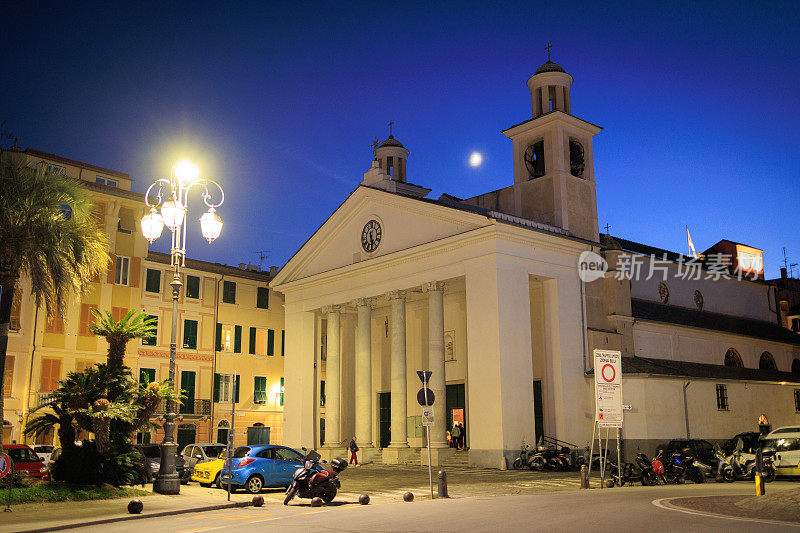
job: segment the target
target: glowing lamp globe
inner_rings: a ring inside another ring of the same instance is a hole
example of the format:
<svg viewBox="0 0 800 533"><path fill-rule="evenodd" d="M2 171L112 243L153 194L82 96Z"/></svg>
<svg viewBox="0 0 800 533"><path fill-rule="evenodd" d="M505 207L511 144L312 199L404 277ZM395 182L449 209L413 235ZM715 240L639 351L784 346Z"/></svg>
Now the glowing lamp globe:
<svg viewBox="0 0 800 533"><path fill-rule="evenodd" d="M143 216L141 220L141 227L144 237L151 243L161 235L164 225L164 221L162 217L155 208L151 208L150 214Z"/></svg>
<svg viewBox="0 0 800 533"><path fill-rule="evenodd" d="M210 244L212 242L220 235L223 223L220 217L216 213L213 207L209 209L209 211L202 215L200 219L202 234Z"/></svg>
<svg viewBox="0 0 800 533"><path fill-rule="evenodd" d="M179 228L183 223L186 212L186 207L178 200L170 201L164 202L161 208L161 214L164 223L168 228L173 229Z"/></svg>
<svg viewBox="0 0 800 533"><path fill-rule="evenodd" d="M174 174L179 182L184 184L197 179L199 176L199 168L192 163L186 160L182 160L174 166Z"/></svg>

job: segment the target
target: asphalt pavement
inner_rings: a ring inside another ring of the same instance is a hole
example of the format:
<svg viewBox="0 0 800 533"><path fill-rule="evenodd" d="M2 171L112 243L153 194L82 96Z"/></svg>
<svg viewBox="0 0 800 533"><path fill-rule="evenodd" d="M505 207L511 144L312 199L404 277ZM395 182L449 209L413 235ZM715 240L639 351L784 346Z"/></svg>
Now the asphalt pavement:
<svg viewBox="0 0 800 533"><path fill-rule="evenodd" d="M639 486L610 489L499 496L472 496L438 500L421 499L408 503L398 499L387 499L365 506L357 505L355 494L341 494L331 507L311 508L307 500L297 500L287 507L270 497L262 508L229 509L170 517L145 519L80 529L74 531L96 530L140 533L144 528L149 532L200 533L206 531L279 529L283 531L356 531L363 532L456 531L585 530L592 527L612 527L617 530L630 530L733 531L785 531L800 525L774 522L755 522L749 519L716 517L698 513L670 509L670 499L678 497L729 494L752 494L753 486L749 483L721 484L710 483L702 485L643 487ZM788 482L771 483L768 490L779 490L797 486Z"/></svg>

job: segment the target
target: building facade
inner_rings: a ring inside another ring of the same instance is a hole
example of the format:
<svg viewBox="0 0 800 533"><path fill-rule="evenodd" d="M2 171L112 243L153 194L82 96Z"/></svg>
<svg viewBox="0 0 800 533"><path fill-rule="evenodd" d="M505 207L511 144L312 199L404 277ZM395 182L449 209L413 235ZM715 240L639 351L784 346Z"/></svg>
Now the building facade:
<svg viewBox="0 0 800 533"><path fill-rule="evenodd" d="M107 342L88 331L93 320L91 309L110 311L116 320L134 308L158 319L157 335L151 339L133 340L128 344L125 363L140 380L162 380L168 378L171 313L171 274L169 255L149 251L138 222L145 213L144 196L131 190L132 180L128 174L34 150L7 150L1 155L23 165L40 165L82 181L94 200L96 217L108 235L111 260L107 274L92 283L89 292L78 301L71 302L64 317L49 317L33 303L29 281L22 278L13 304L6 364L4 442L33 442L22 433L31 410L48 403L50 394L67 374L106 361ZM230 266L187 259L179 308L176 383L188 396L179 410L178 443L225 440L231 427L231 400L236 407L235 444L245 444L249 438L280 443L282 436L282 409L283 309L282 296L266 288L275 270L264 272L251 265ZM164 434L158 429L137 435L138 442L160 442ZM39 437L36 442L50 444L58 437L52 434ZM160 427L163 409L153 422Z"/></svg>
<svg viewBox="0 0 800 533"><path fill-rule="evenodd" d="M678 254L598 233L592 140L602 129L572 114L570 92L573 78L550 60L527 81L531 97L531 118L502 131L512 141L513 184L466 200L449 194L427 199L430 189L410 182L409 150L391 135L374 150L374 161L359 185L279 272L270 285L285 296L287 343L284 443L295 446L320 447L327 456L338 455L353 436L366 458L388 462L427 462L417 396L417 370L430 370L435 402L431 441L434 463L448 461L445 433L456 420L464 422L470 465L505 468L523 444L532 444L545 434L584 447L592 437L595 417L592 350L613 348L623 353L623 402L629 405L621 435L628 450L644 447L648 452L665 440L687 436L719 440L756 427L760 413L777 425L800 422L800 337L781 326L775 289L764 282L760 251L728 240L719 241L699 261L700 279L685 278ZM579 263L587 252L605 260L607 271L592 282L579 277ZM630 255L643 265L645 276L619 275ZM724 271L710 262L718 255L730 256ZM646 274L656 263L663 280ZM318 401L324 384L325 402Z"/></svg>

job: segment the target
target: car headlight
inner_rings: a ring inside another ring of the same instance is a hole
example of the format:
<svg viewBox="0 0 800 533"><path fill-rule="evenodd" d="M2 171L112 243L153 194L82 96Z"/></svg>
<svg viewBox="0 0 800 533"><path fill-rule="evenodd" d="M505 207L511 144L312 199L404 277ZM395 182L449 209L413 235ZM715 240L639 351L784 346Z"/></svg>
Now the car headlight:
<svg viewBox="0 0 800 533"><path fill-rule="evenodd" d="M46 466L42 466L40 469L40 473L42 473L47 472L47 468Z"/></svg>

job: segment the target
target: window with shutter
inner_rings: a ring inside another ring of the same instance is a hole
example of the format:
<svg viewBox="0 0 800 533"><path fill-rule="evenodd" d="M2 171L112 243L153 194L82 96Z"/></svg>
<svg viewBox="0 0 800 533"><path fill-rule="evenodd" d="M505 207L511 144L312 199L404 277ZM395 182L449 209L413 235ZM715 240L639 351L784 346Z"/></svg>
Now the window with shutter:
<svg viewBox="0 0 800 533"><path fill-rule="evenodd" d="M94 304L89 304L81 303L80 320L78 331L78 335L83 336L94 336L89 330L89 326L94 323L95 318L91 310L99 307Z"/></svg>
<svg viewBox="0 0 800 533"><path fill-rule="evenodd" d="M12 331L19 331L21 328L21 314L22 294L22 290L18 287L16 287L14 293L11 310L9 329Z"/></svg>
<svg viewBox="0 0 800 533"><path fill-rule="evenodd" d="M223 303L236 304L236 283L229 281L223 281L223 295L222 299Z"/></svg>
<svg viewBox="0 0 800 533"><path fill-rule="evenodd" d="M140 368L139 379L140 383L150 383L155 382L156 378L156 370L149 368Z"/></svg>
<svg viewBox="0 0 800 533"><path fill-rule="evenodd" d="M274 330L270 329L266 332L268 333L267 338L267 355L269 356L273 356L274 354Z"/></svg>
<svg viewBox="0 0 800 533"><path fill-rule="evenodd" d="M5 365L3 397L11 397L13 384L14 370L15 356L7 355Z"/></svg>
<svg viewBox="0 0 800 533"><path fill-rule="evenodd" d="M239 403L240 381L241 375L237 374L235 380L234 401L235 403Z"/></svg>
<svg viewBox="0 0 800 533"><path fill-rule="evenodd" d="M266 377L258 376L254 376L254 404L266 404L267 402Z"/></svg>
<svg viewBox="0 0 800 533"><path fill-rule="evenodd" d="M187 275L186 280L186 289L185 293L187 298L198 299L200 290L200 278L197 276Z"/></svg>
<svg viewBox="0 0 800 533"><path fill-rule="evenodd" d="M58 386L58 382L60 378L61 360L57 359L43 358L42 362L40 384L40 392L46 393L54 391Z"/></svg>
<svg viewBox="0 0 800 533"><path fill-rule="evenodd" d="M155 293L160 293L161 277L161 271L157 269L152 269L148 268L146 274L146 282L145 291Z"/></svg>
<svg viewBox="0 0 800 533"><path fill-rule="evenodd" d="M266 287L257 287L257 298L256 307L262 309L268 309L269 305L269 289Z"/></svg>
<svg viewBox="0 0 800 533"><path fill-rule="evenodd" d="M195 371L181 371L181 386L184 396L183 403L180 407L179 412L181 413L190 414L194 413L195 387Z"/></svg>
<svg viewBox="0 0 800 533"><path fill-rule="evenodd" d="M187 318L184 322L183 348L188 349L197 349L197 336L198 322L195 320L188 320Z"/></svg>
<svg viewBox="0 0 800 533"><path fill-rule="evenodd" d="M234 332L234 353L241 353L241 344L242 330L242 326L238 325L235 325Z"/></svg>
<svg viewBox="0 0 800 533"><path fill-rule="evenodd" d="M148 315L146 318L155 320L155 326L156 326L155 330L152 334L152 336L147 337L143 337L141 341L142 345L151 346L157 346L158 321L158 317L155 315Z"/></svg>

